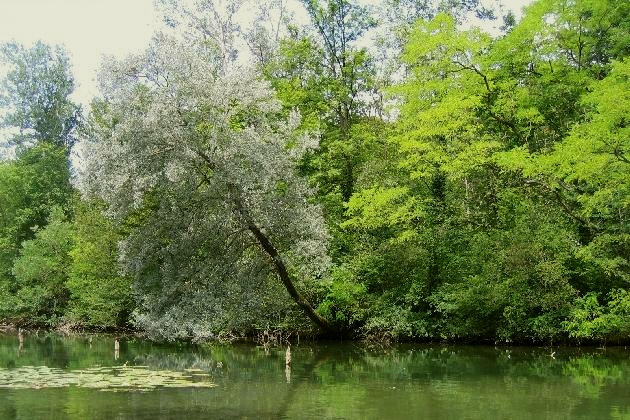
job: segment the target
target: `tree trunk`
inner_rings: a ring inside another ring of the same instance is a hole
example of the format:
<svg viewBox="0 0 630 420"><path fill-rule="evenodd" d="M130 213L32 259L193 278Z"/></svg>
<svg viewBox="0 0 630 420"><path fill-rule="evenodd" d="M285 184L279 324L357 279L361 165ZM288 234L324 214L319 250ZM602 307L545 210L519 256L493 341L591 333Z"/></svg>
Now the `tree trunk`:
<svg viewBox="0 0 630 420"><path fill-rule="evenodd" d="M236 191L230 191L233 193L236 210L244 220L248 229L254 236L263 249L271 259L274 265L274 269L291 297L302 309L309 318L323 331L330 332L332 328L329 322L318 314L311 305L296 289L290 277L283 259L266 234L261 231L243 204L238 194L234 194Z"/></svg>

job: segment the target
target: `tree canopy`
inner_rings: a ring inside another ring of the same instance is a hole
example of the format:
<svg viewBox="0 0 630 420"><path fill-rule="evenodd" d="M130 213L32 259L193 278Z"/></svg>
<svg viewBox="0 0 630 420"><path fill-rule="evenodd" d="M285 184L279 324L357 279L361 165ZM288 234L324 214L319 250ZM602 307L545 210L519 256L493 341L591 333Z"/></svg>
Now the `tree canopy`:
<svg viewBox="0 0 630 420"><path fill-rule="evenodd" d="M159 37L146 53L121 62L111 63L103 77L105 97L94 120L82 188L87 193L97 194L107 202L113 215L129 228L123 247L123 261L142 295L138 316L144 326L162 330L164 322L178 329L174 334L187 336L188 331L214 330L218 326L233 327L264 314L266 303L279 298L271 277L278 276L293 299L323 328L327 325L295 287L293 277L301 282L315 281L327 269L326 232L319 207L309 202L309 188L297 174L296 162L303 153L317 144L310 138L296 131L298 116L283 117L280 104L267 83L246 72L223 75L213 72L212 57L167 37ZM243 311L240 305L247 305L249 310Z"/></svg>
<svg viewBox="0 0 630 420"><path fill-rule="evenodd" d="M267 2L251 31L238 27L235 17L243 2L192 1L185 4L162 0L168 26L143 52L105 62L100 76L102 97L93 101L85 126L78 132L79 109L68 100L73 83L64 51L38 44L31 50L12 44L3 50L15 67L3 84L4 124L16 128L17 159L0 162L0 319L54 325L65 322L96 327L132 325L162 339L218 337L224 334L251 334L272 329L342 334L371 339L537 342L630 341L630 151L628 122L630 118L630 4L609 0L537 0L527 7L518 23L514 14L485 9L480 1L388 1L381 11L350 0L301 1L309 22L288 21L283 2ZM66 154L80 132L85 148L74 191ZM465 24L472 14L481 20L503 18L502 34ZM255 53L250 66L241 63L247 48ZM378 33L377 52L367 39Z"/></svg>
<svg viewBox="0 0 630 420"><path fill-rule="evenodd" d="M8 73L3 81L0 97L0 108L4 111L0 126L14 128L18 132L11 137L11 142L23 148L42 142L65 148L69 151L76 140L76 130L81 114L80 107L71 101L69 97L74 89L74 82L71 72L69 59L64 49L60 47L55 48L38 41L30 49L16 43L2 44L0 62L8 66Z"/></svg>

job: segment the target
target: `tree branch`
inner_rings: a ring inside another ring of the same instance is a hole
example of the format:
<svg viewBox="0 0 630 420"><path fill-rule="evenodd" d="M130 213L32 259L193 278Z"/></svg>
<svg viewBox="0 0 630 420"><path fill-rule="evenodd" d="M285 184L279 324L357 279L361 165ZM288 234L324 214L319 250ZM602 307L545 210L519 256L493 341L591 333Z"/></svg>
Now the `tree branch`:
<svg viewBox="0 0 630 420"><path fill-rule="evenodd" d="M491 89L488 81L487 76L474 66L469 66L464 64L457 60L454 60L454 64L456 64L460 66L464 69L470 70L482 77L487 91L491 93Z"/></svg>

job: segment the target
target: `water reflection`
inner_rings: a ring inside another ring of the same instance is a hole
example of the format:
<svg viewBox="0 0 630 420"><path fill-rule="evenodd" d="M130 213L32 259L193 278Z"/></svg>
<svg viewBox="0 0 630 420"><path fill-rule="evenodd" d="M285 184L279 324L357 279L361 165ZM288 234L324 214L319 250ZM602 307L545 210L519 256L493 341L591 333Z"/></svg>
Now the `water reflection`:
<svg viewBox="0 0 630 420"><path fill-rule="evenodd" d="M171 345L157 344L133 338L116 338L109 336L61 336L25 334L20 341L13 335L0 335L0 368L13 369L23 366L46 366L72 370L100 366L146 366L150 369L180 371L193 369L208 374L218 387L210 389L159 389L148 392L107 393L77 388L26 390L0 389L0 418L138 418L314 418L503 418L627 418L630 414L630 352L624 348L593 349L549 348L511 348L401 345L385 349L373 349L360 344L317 343L267 348L244 344L196 346L183 344Z"/></svg>

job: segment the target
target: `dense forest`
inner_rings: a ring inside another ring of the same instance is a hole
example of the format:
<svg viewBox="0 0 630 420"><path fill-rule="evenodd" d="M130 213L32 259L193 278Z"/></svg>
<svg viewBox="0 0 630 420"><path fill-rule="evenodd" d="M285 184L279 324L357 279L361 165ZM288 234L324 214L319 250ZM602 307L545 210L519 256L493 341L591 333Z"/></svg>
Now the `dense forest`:
<svg viewBox="0 0 630 420"><path fill-rule="evenodd" d="M0 321L16 325L56 328L136 328L157 339L202 339L248 335L268 330L374 339L533 342L630 342L630 37L630 2L613 0L539 0L528 6L519 22L513 13L485 8L477 1L386 0L379 8L348 0L300 0L309 21L301 24L284 1L265 1L252 25L240 25L239 16L248 5L243 2L163 2L159 3L166 24L146 50L122 59L105 59L100 76L101 95L86 110L70 99L75 85L65 49L40 43L28 47L13 43L2 45L2 59L8 70L0 88L1 123L10 137L0 162ZM500 34L482 30L499 20Z"/></svg>

